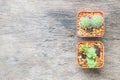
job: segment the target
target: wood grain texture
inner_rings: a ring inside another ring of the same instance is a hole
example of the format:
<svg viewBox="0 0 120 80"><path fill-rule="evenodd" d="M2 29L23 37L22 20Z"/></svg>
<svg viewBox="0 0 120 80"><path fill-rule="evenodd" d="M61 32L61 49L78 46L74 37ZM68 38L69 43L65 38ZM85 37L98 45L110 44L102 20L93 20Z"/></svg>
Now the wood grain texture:
<svg viewBox="0 0 120 80"><path fill-rule="evenodd" d="M0 0L0 80L119 80L120 78L119 73L120 75L120 52L119 54L120 46L120 1L118 0ZM76 16L78 11L80 11L81 10L100 10L104 11L105 15L105 34L103 38L85 39L81 39L77 37L76 36ZM79 69L76 63L76 58L75 60L76 54L76 48L77 42L82 41L84 40L86 41L91 40L98 40L103 42L105 47L105 64L103 68L101 69Z"/></svg>

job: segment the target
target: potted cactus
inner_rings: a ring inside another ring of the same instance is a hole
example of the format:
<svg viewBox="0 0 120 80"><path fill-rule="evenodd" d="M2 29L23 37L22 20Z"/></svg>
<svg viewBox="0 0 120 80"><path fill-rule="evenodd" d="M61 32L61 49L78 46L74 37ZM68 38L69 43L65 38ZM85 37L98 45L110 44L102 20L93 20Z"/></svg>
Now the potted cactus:
<svg viewBox="0 0 120 80"><path fill-rule="evenodd" d="M84 68L99 68L103 67L104 63L104 47L102 43L98 41L93 41L95 42L91 41L89 42L81 42L78 44L77 53L77 62L79 67Z"/></svg>
<svg viewBox="0 0 120 80"><path fill-rule="evenodd" d="M88 12L90 11L86 12L79 12L77 16L77 35L81 37L102 37L104 34L104 16L103 12L97 11Z"/></svg>

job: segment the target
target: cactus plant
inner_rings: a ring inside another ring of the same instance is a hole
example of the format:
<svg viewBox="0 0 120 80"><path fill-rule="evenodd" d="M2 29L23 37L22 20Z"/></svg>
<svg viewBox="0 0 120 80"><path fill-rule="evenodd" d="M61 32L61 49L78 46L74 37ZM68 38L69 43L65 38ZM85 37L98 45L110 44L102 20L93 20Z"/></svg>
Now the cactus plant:
<svg viewBox="0 0 120 80"><path fill-rule="evenodd" d="M77 31L77 36L80 37L103 37L105 29L104 26L105 28L104 21L104 13L101 11L80 11L79 13L78 11L77 18L77 27L76 25Z"/></svg>
<svg viewBox="0 0 120 80"><path fill-rule="evenodd" d="M90 21L89 17L82 17L80 20L80 24L81 28L86 28L90 26Z"/></svg>
<svg viewBox="0 0 120 80"><path fill-rule="evenodd" d="M91 26L95 28L97 28L101 26L103 21L102 16L97 14L98 15L93 15L93 17L91 19Z"/></svg>

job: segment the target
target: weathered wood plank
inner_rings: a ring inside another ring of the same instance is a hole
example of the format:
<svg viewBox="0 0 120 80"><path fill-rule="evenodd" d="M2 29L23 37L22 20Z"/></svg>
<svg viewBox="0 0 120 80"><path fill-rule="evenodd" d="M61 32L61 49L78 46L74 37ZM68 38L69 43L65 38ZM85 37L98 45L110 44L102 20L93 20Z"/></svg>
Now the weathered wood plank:
<svg viewBox="0 0 120 80"><path fill-rule="evenodd" d="M120 60L119 55L120 55L118 50L120 50L120 26L119 28L120 22L120 1L118 0L63 0L0 0L0 80L119 80L120 68ZM76 51L76 43L83 40L98 40L103 42L105 46L105 65L102 69L98 70L86 70L80 69L77 67L75 59L76 55L75 51ZM105 35L103 38L91 39L81 39L76 37L76 15L79 10L101 10L105 12Z"/></svg>

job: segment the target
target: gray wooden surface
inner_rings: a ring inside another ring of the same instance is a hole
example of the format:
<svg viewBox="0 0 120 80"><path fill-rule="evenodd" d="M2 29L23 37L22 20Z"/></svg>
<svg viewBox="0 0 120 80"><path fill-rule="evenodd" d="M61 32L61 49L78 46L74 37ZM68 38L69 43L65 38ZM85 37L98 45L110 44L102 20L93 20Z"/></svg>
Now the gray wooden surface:
<svg viewBox="0 0 120 80"><path fill-rule="evenodd" d="M120 0L0 0L0 80L120 80L120 24ZM75 33L76 31L76 15L79 10L101 10L105 12L105 34L103 38L91 39L83 39L77 38ZM76 61L75 59L76 55L75 51L76 51L76 43L83 40L98 40L103 42L105 47L105 64L103 68L101 69L81 69L76 65Z"/></svg>

